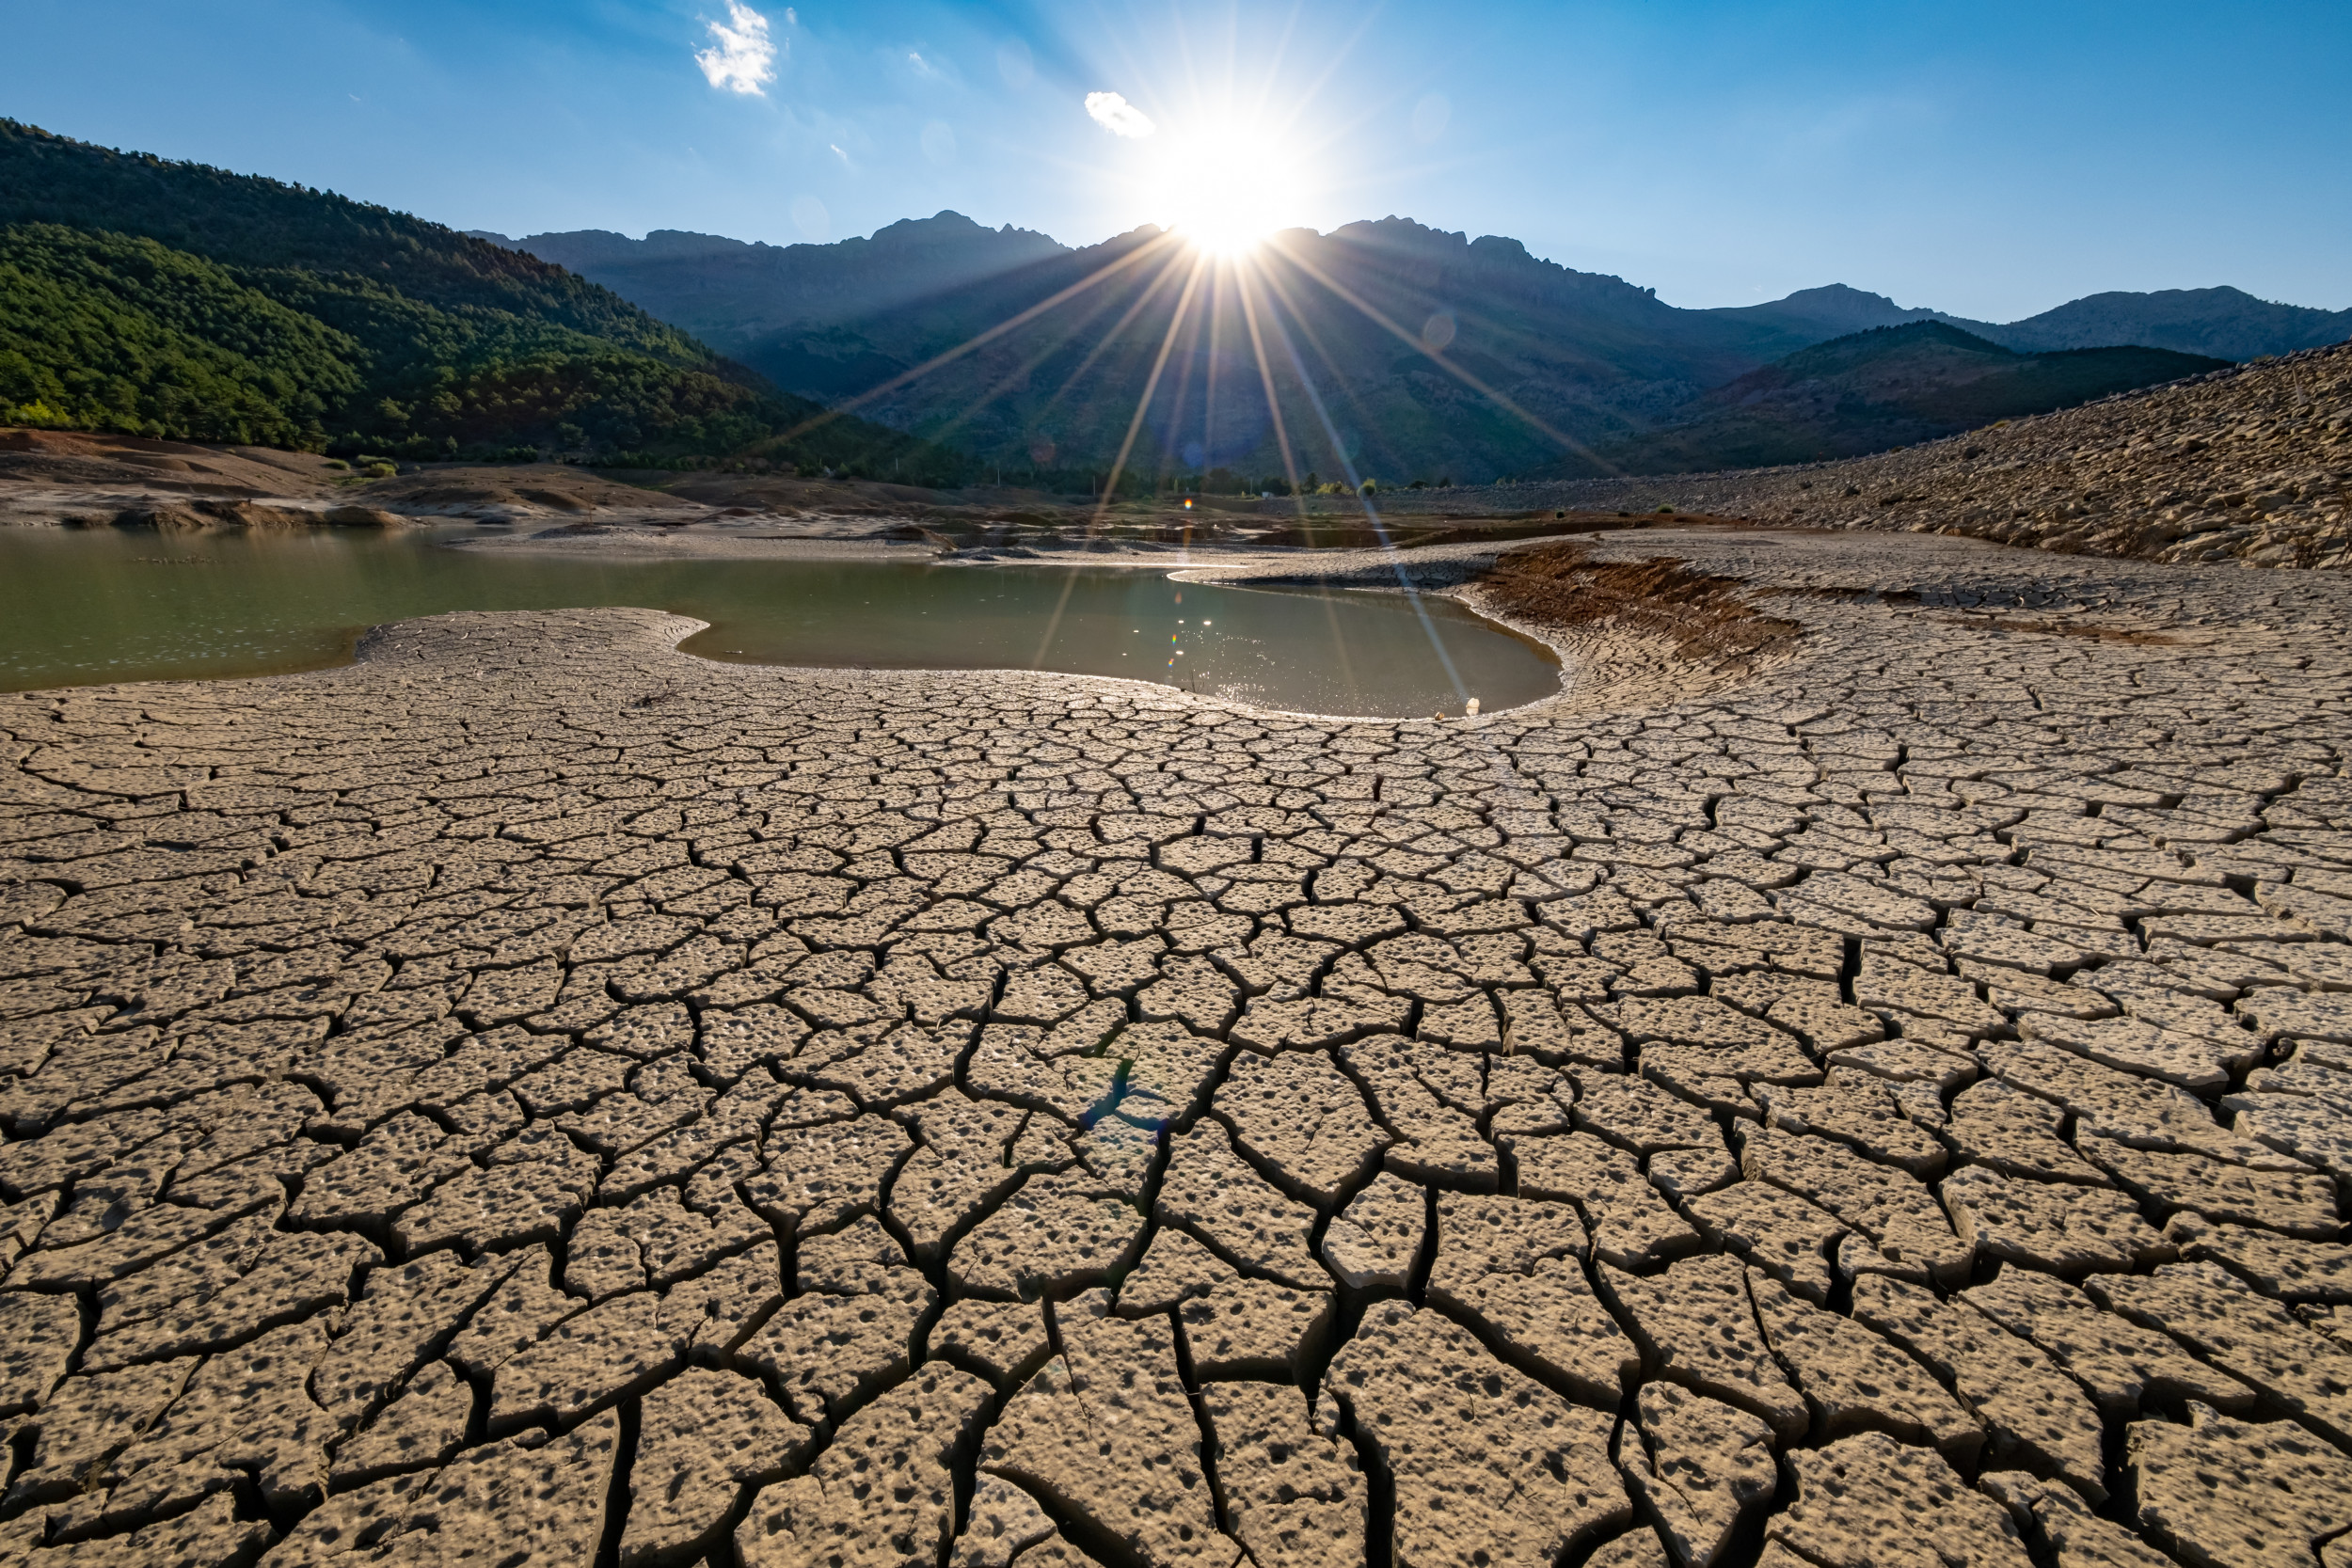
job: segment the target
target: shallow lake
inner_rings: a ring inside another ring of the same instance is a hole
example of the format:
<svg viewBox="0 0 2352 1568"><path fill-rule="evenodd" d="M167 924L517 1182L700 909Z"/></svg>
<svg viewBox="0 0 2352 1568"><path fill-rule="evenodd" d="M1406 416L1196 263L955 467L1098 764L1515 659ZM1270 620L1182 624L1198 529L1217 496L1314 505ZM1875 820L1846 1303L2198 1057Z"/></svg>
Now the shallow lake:
<svg viewBox="0 0 2352 1568"><path fill-rule="evenodd" d="M146 531L0 529L0 690L131 680L240 677L323 668L349 661L356 638L371 625L447 611L641 605L711 623L681 646L700 657L763 664L899 669L1033 669L1143 679L1284 710L1369 716L1457 713L1471 695L1490 713L1557 690L1560 670L1549 652L1445 600L1362 591L1247 589L1171 582L1166 569L930 565L927 563L609 560L445 548L452 531L161 534Z"/></svg>

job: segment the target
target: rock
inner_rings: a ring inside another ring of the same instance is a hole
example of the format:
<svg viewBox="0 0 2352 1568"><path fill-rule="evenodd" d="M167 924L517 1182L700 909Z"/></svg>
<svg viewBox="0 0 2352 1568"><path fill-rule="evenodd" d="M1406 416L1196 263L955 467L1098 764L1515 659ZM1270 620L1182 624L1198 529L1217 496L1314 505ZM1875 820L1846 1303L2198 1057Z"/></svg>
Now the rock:
<svg viewBox="0 0 2352 1568"><path fill-rule="evenodd" d="M1635 1406L1637 1427L1621 1437L1617 1462L1632 1490L1658 1517L1675 1561L1686 1568L1710 1568L1726 1551L1744 1522L1769 1505L1777 1483L1772 1429L1757 1417L1690 1392L1668 1381L1645 1385Z"/></svg>
<svg viewBox="0 0 2352 1568"><path fill-rule="evenodd" d="M1343 1285L1358 1290L1383 1288L1403 1291L1423 1247L1427 1227L1428 1193L1385 1171L1359 1192L1327 1227L1321 1256Z"/></svg>
<svg viewBox="0 0 2352 1568"><path fill-rule="evenodd" d="M2100 1303L2141 1324L2171 1335L2223 1370L2251 1384L2340 1444L2352 1444L2352 1353L2310 1329L2283 1307L2257 1295L2215 1263L2184 1263L2158 1269L2153 1275L2093 1281L2086 1287Z"/></svg>
<svg viewBox="0 0 2352 1568"><path fill-rule="evenodd" d="M1967 1290L1960 1298L2010 1333L2031 1341L2086 1387L2106 1420L2126 1419L2149 1408L2190 1398L2242 1414L2253 1409L2257 1393L2237 1380L2189 1356L2175 1340L2102 1308L2079 1288L2018 1268L2005 1267L1993 1282Z"/></svg>
<svg viewBox="0 0 2352 1568"><path fill-rule="evenodd" d="M2352 1527L2352 1461L2293 1422L2246 1423L2192 1403L2189 1425L2152 1420L2133 1423L2126 1431L2125 1458L2143 1528L2172 1544L2177 1556L2200 1568L2228 1568L2240 1563L2311 1563L2322 1540Z"/></svg>
<svg viewBox="0 0 2352 1568"><path fill-rule="evenodd" d="M1683 1208L1707 1238L1817 1305L1826 1305L1833 1283L1832 1256L1849 1228L1832 1215L1799 1196L1761 1180L1740 1180L1716 1191L1687 1197Z"/></svg>
<svg viewBox="0 0 2352 1568"><path fill-rule="evenodd" d="M1303 1291L1271 1281L1235 1277L1220 1283L1203 1296L1188 1299L1177 1310L1196 1377L1201 1380L1262 1376L1296 1378L1306 1361L1322 1345L1334 1319L1334 1301L1328 1291Z"/></svg>
<svg viewBox="0 0 2352 1568"><path fill-rule="evenodd" d="M1572 1133L1560 1136L1512 1140L1510 1150L1518 1167L1519 1196L1528 1199L1565 1201L1576 1206L1591 1234L1593 1255L1627 1269L1695 1252L1703 1245L1696 1232L1668 1207L1629 1155L1589 1134Z"/></svg>
<svg viewBox="0 0 2352 1568"><path fill-rule="evenodd" d="M2042 1543L2059 1568L2169 1568L2171 1560L2116 1525L2092 1513L2081 1496L2068 1486L2039 1480L2023 1470L1987 1472L1979 1481L1979 1489L2007 1507L2027 1539Z"/></svg>
<svg viewBox="0 0 2352 1568"><path fill-rule="evenodd" d="M1853 1319L1904 1349L1952 1386L1990 1435L1990 1463L2059 1478L2095 1504L2106 1501L2100 1414L2071 1377L2028 1341L2006 1332L1964 1301L1941 1302L1923 1289L1879 1276L1856 1280L1852 1307Z"/></svg>
<svg viewBox="0 0 2352 1568"><path fill-rule="evenodd" d="M994 1399L987 1382L953 1368L929 1365L849 1418L805 1475L763 1488L754 1498L749 1515L735 1532L735 1549L742 1568L811 1568L819 1563L843 1568L894 1568L908 1561L934 1561L946 1546L955 1518L955 1458L969 1451Z"/></svg>
<svg viewBox="0 0 2352 1568"><path fill-rule="evenodd" d="M981 1476L967 1510L965 1528L948 1548L948 1568L1008 1568L1018 1556L1055 1538L1057 1530L1051 1519L1026 1492L1001 1478Z"/></svg>
<svg viewBox="0 0 2352 1568"><path fill-rule="evenodd" d="M1307 1244L1316 1220L1314 1211L1287 1197L1234 1153L1223 1126L1205 1118L1191 1132L1172 1140L1169 1165L1159 1191L1156 1212L1164 1223L1182 1224L1233 1263L1299 1288L1321 1287L1328 1281Z"/></svg>
<svg viewBox="0 0 2352 1568"><path fill-rule="evenodd" d="M1768 1527L1768 1539L1821 1568L2024 1568L2031 1560L2007 1511L1972 1491L1933 1449L1904 1447L1880 1432L1854 1435L1817 1450L1792 1452L1787 1461L1798 1496Z"/></svg>
<svg viewBox="0 0 2352 1568"><path fill-rule="evenodd" d="M1353 1448L1317 1428L1297 1387L1253 1383L1208 1382L1200 1398L1217 1442L1217 1473L1234 1534L1261 1568L1355 1568L1365 1560L1366 1489Z"/></svg>
<svg viewBox="0 0 2352 1568"><path fill-rule="evenodd" d="M1358 1087L1322 1052L1284 1051L1271 1057L1247 1051L1238 1053L1214 1100L1215 1109L1232 1124L1235 1145L1274 1176L1291 1196L1328 1212L1376 1165L1383 1150L1393 1141L1374 1118Z"/></svg>
<svg viewBox="0 0 2352 1568"><path fill-rule="evenodd" d="M1827 1440L1862 1431L1885 1432L1907 1443L1931 1445L1956 1465L1972 1467L1985 1432L1919 1364L1858 1323L1812 1306L1763 1274L1751 1272L1749 1282L1767 1341L1781 1362L1789 1368L1812 1412L1811 1431Z"/></svg>
<svg viewBox="0 0 2352 1568"><path fill-rule="evenodd" d="M2122 1272L2171 1258L2173 1248L2141 1217L2132 1198L2113 1190L2010 1179L1984 1167L1971 1166L1949 1174L1943 1183L1944 1198L1961 1240L1991 1256L2074 1278L2094 1272Z"/></svg>
<svg viewBox="0 0 2352 1568"><path fill-rule="evenodd" d="M403 1390L335 1450L332 1480L338 1490L367 1483L399 1472L437 1466L452 1457L464 1443L476 1401L475 1389L443 1362L434 1361L421 1369Z"/></svg>
<svg viewBox="0 0 2352 1568"><path fill-rule="evenodd" d="M986 1377L1002 1387L1016 1386L1028 1379L1051 1352L1042 1309L1034 1304L1001 1303L968 1298L948 1307L930 1335L930 1353Z"/></svg>
<svg viewBox="0 0 2352 1568"><path fill-rule="evenodd" d="M742 1488L778 1480L811 1449L815 1433L785 1414L751 1380L727 1372L691 1368L651 1391L642 1402L637 1451L629 1473L630 1509L620 1544L623 1567L686 1560L705 1549L734 1506Z"/></svg>
<svg viewBox="0 0 2352 1568"><path fill-rule="evenodd" d="M1395 1553L1402 1563L1534 1567L1626 1525L1631 1511L1608 1465L1612 1417L1573 1405L1488 1356L1467 1332L1430 1311L1390 1301L1370 1308L1359 1332L1335 1355L1326 1378L1327 1394L1346 1408L1359 1440L1373 1445L1393 1481Z"/></svg>
<svg viewBox="0 0 2352 1568"><path fill-rule="evenodd" d="M981 1454L983 1472L1011 1481L1043 1499L1049 1508L1116 1543L1131 1560L1152 1564L1208 1563L1232 1568L1240 1549L1220 1533L1200 1453L1201 1435L1178 1373L1173 1336L1165 1319L1123 1320L1110 1315L1107 1294L1096 1291L1056 1309L1063 1354L1048 1362L1004 1407Z"/></svg>
<svg viewBox="0 0 2352 1568"><path fill-rule="evenodd" d="M1719 1256L1682 1260L1652 1278L1631 1275L1604 1265L1597 1271L1602 1294L1627 1321L1650 1373L1743 1409L1764 1419L1786 1443L1804 1435L1811 1419L1805 1403L1773 1357L1757 1324L1743 1271L1735 1260Z"/></svg>

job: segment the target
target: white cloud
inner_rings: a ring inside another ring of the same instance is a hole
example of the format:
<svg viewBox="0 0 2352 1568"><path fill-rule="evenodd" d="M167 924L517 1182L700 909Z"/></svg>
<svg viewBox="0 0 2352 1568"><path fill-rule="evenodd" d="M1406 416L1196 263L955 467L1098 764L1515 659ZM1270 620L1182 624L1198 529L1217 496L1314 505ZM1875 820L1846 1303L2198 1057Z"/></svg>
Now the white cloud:
<svg viewBox="0 0 2352 1568"><path fill-rule="evenodd" d="M938 79L941 74L938 69L924 58L919 52L910 51L908 56L908 62L911 68L917 75L927 79Z"/></svg>
<svg viewBox="0 0 2352 1568"><path fill-rule="evenodd" d="M850 155L836 143L828 143L830 150L841 162L846 167L850 164Z"/></svg>
<svg viewBox="0 0 2352 1568"><path fill-rule="evenodd" d="M712 87L741 94L764 96L761 85L775 80L776 46L770 38L768 19L739 0L728 0L729 23L709 22L707 26L714 40L712 47L696 53L694 58Z"/></svg>
<svg viewBox="0 0 2352 1568"><path fill-rule="evenodd" d="M1156 127L1149 118L1117 92L1089 92L1085 101L1085 106L1091 119L1114 135L1129 138L1143 138L1152 135Z"/></svg>

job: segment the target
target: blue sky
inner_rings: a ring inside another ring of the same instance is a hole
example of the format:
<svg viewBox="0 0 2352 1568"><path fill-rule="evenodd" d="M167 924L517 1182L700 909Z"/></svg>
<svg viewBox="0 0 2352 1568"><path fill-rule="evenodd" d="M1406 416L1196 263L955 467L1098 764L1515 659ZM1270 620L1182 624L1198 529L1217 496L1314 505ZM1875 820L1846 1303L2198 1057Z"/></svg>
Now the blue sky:
<svg viewBox="0 0 2352 1568"><path fill-rule="evenodd" d="M2093 291L2234 284L2269 298L2341 309L2352 294L2352 6L2328 4L1625 4L1126 5L1034 0L956 6L900 0L246 0L234 5L10 0L0 113L82 138L322 185L463 227L502 230L688 229L774 242L842 237L946 208L1084 244L1169 214L1183 189L1243 180L1268 220L1323 228L1393 213L1470 234L1504 233L1571 267L1618 274L1680 306L1741 304L1835 280L1971 316L2010 320ZM1089 116L1091 93L1116 93L1154 130L1122 137Z"/></svg>

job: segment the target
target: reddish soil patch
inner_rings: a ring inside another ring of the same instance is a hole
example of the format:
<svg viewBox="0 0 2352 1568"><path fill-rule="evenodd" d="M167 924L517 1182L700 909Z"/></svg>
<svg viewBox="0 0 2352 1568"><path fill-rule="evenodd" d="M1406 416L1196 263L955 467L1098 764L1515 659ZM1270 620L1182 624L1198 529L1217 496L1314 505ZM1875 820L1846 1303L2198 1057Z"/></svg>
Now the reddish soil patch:
<svg viewBox="0 0 2352 1568"><path fill-rule="evenodd" d="M1661 556L1636 562L1600 563L1592 562L1584 546L1565 542L1504 555L1481 581L1496 608L1534 625L1563 628L1611 625L1668 639L1682 657L1719 666L1786 649L1804 634L1800 624L1757 610L1748 586L1739 579L1697 572L1678 559Z"/></svg>

